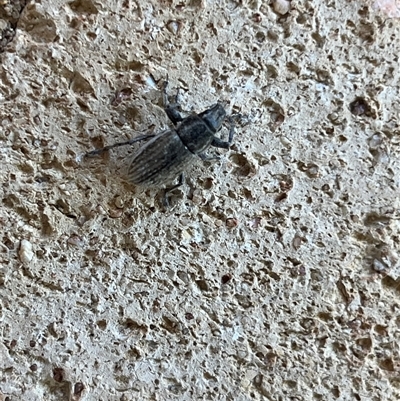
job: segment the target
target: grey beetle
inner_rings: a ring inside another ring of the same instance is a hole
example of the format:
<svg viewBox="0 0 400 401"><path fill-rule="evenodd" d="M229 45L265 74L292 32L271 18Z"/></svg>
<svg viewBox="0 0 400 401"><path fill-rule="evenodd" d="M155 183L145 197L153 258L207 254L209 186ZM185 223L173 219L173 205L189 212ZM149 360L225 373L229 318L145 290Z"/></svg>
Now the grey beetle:
<svg viewBox="0 0 400 401"><path fill-rule="evenodd" d="M141 146L132 156L128 170L129 181L136 185L151 186L160 186L179 177L179 182L171 188L167 188L164 193L164 203L168 205L167 193L181 185L184 179L183 173L197 155L205 161L216 157L209 157L204 153L210 146L227 149L231 146L234 134L234 122L229 118L230 125L228 141L224 141L214 135L221 129L226 116L225 108L219 103L199 114L193 114L185 118L180 113L176 95L174 104L168 103L167 84L165 81L163 91L163 102L165 112L174 125L174 129L167 130L157 135L144 135L125 142L119 143L89 152L84 156L93 156L115 147L132 144L139 141L148 140L148 142Z"/></svg>

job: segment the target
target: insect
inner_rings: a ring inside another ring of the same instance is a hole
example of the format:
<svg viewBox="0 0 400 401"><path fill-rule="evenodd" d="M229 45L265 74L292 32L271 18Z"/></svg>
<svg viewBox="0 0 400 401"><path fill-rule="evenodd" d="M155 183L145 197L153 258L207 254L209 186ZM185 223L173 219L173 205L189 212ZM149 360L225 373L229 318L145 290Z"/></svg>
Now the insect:
<svg viewBox="0 0 400 401"><path fill-rule="evenodd" d="M233 118L229 118L230 125L228 141L225 141L214 135L221 129L226 116L226 111L219 102L200 114L193 114L184 118L179 111L180 107L176 96L173 104L169 103L167 93L167 80L163 86L163 104L165 112L175 127L171 129L164 131L157 135L144 135L125 142L118 143L86 153L86 156L93 156L116 147L128 145L141 141L149 140L132 155L128 171L128 180L136 185L147 186L162 186L171 182L179 177L177 184L164 190L163 204L168 205L167 194L184 183L184 172L194 161L197 155L203 160L216 159L206 155L205 151L211 146L228 150L233 142L234 130Z"/></svg>

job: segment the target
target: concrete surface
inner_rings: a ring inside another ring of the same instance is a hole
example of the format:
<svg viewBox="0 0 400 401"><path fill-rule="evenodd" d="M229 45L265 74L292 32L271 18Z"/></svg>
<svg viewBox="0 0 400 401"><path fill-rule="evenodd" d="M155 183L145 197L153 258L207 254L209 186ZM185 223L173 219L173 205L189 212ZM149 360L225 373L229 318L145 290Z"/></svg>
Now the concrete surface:
<svg viewBox="0 0 400 401"><path fill-rule="evenodd" d="M119 400L397 400L400 396L400 324L399 199L400 173L399 85L400 23L395 2L333 1L149 1L41 0L25 4L3 0L0 24L3 34L0 73L1 229L0 283L0 401L30 400ZM138 190L124 179L131 149L121 148L89 160L81 156L90 150L147 133L156 133L171 126L161 106L160 86L168 74L172 95L179 87L179 98L186 113L202 111L220 99L229 113L241 113L234 145L215 162L196 162L189 172L186 185L174 191L168 210L160 205L160 189Z"/></svg>

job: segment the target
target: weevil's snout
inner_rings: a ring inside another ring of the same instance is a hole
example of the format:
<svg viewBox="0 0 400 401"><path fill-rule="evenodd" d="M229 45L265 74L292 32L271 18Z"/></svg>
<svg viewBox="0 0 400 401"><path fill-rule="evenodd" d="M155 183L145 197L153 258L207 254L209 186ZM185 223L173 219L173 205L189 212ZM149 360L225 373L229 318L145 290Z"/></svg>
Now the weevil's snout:
<svg viewBox="0 0 400 401"><path fill-rule="evenodd" d="M221 103L217 103L209 109L205 111L199 115L202 119L209 127L209 128L215 132L217 132L221 127L226 116L226 112L224 108Z"/></svg>

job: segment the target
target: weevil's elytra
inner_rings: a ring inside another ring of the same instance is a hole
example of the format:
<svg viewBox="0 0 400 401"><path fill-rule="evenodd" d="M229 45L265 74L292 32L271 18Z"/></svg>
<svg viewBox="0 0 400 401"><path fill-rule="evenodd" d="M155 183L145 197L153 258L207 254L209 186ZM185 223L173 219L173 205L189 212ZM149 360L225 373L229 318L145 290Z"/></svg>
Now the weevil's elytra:
<svg viewBox="0 0 400 401"><path fill-rule="evenodd" d="M128 171L128 178L134 185L153 186L161 186L169 184L179 176L181 184L183 178L183 174L186 169L193 161L196 156L206 159L204 153L210 146L228 149L233 142L234 128L231 118L228 142L214 136L221 128L226 117L225 107L218 103L201 113L183 118L178 110L179 106L175 100L175 104L169 104L166 92L167 83L164 83L163 102L166 113L174 125L180 124L175 128L165 131L155 136L137 150L131 159ZM98 154L105 150L147 139L144 135L131 141L113 145L88 153L87 155Z"/></svg>
<svg viewBox="0 0 400 401"><path fill-rule="evenodd" d="M175 130L168 130L156 136L139 149L132 157L128 171L128 175L129 181L136 185L159 186L170 183L180 175L190 163L193 155L184 144L178 134Z"/></svg>

